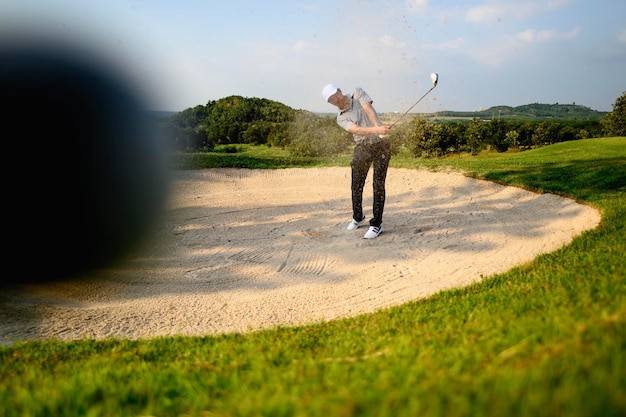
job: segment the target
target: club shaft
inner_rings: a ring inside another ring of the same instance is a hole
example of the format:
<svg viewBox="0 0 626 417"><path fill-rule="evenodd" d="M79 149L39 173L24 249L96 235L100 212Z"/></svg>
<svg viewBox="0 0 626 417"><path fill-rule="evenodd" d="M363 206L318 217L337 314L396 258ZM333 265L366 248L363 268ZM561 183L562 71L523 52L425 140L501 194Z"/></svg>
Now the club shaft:
<svg viewBox="0 0 626 417"><path fill-rule="evenodd" d="M403 118L407 114L425 97L437 86L435 85L429 89L429 90L412 105L409 109L405 111L406 112L399 117L401 118L399 118L390 125L390 129L391 128Z"/></svg>

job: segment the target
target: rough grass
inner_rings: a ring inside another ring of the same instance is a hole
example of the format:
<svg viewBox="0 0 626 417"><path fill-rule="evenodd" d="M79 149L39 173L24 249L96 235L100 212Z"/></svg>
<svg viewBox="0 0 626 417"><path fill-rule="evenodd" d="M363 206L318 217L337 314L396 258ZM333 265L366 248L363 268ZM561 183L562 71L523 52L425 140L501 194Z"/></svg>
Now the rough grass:
<svg viewBox="0 0 626 417"><path fill-rule="evenodd" d="M26 342L0 348L0 416L175 416L179 415L222 416L617 416L626 415L626 235L626 138L605 138L565 143L523 153L437 160L395 160L395 166L436 169L458 169L473 176L545 192L555 192L598 207L602 212L601 226L581 235L562 249L468 287L442 292L432 297L375 313L315 325L212 337L177 337L138 341L121 340L61 342L53 341Z"/></svg>

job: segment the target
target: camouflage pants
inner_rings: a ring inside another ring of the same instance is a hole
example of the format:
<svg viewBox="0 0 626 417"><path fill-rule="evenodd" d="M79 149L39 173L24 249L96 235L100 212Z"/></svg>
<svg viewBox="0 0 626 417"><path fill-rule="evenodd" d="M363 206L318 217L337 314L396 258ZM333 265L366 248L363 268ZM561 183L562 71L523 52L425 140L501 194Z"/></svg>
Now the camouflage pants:
<svg viewBox="0 0 626 417"><path fill-rule="evenodd" d="M362 205L364 185L370 168L373 163L373 218L369 221L370 226L381 227L386 194L385 193L385 184L387 172L391 154L390 138L386 138L378 142L370 144L358 144L355 146L353 158L351 162L351 173L352 177L351 182L352 200L353 218L359 220L363 218L363 210Z"/></svg>

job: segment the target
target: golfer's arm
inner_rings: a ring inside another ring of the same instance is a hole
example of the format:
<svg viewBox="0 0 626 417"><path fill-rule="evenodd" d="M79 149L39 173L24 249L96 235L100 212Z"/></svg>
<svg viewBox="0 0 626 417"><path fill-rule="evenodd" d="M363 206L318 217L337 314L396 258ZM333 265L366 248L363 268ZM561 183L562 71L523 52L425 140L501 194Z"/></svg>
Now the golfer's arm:
<svg viewBox="0 0 626 417"><path fill-rule="evenodd" d="M370 121L374 126L372 127L358 126L357 124L353 124L349 129L350 133L359 135L378 134L388 134L388 128L382 125L373 107L371 102L369 102L362 104L362 108Z"/></svg>
<svg viewBox="0 0 626 417"><path fill-rule="evenodd" d="M365 127L359 126L353 123L348 130L350 133L359 135L378 134L386 134L390 131L387 127L383 126Z"/></svg>
<svg viewBox="0 0 626 417"><path fill-rule="evenodd" d="M362 104L362 108L368 118L373 126L378 126L382 125L378 116L372 105L372 102L369 102Z"/></svg>

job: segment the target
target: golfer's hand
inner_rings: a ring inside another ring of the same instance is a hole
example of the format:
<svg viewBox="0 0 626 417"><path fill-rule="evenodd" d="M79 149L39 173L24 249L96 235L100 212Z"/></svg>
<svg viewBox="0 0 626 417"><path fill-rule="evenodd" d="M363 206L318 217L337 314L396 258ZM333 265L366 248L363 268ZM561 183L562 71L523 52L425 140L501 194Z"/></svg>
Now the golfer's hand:
<svg viewBox="0 0 626 417"><path fill-rule="evenodd" d="M373 133L378 133L379 135L386 136L388 135L390 130L388 126L380 125L382 126L377 126L375 127L376 131Z"/></svg>
<svg viewBox="0 0 626 417"><path fill-rule="evenodd" d="M388 126L382 125L376 127L377 131L376 132L381 138L389 135L390 133L390 129Z"/></svg>

